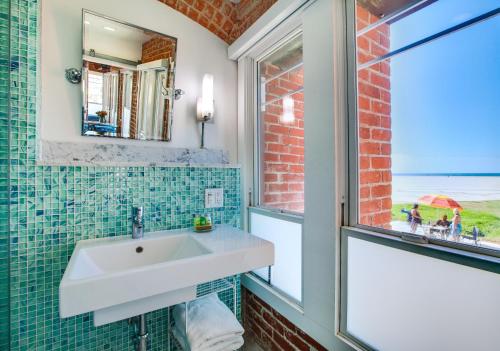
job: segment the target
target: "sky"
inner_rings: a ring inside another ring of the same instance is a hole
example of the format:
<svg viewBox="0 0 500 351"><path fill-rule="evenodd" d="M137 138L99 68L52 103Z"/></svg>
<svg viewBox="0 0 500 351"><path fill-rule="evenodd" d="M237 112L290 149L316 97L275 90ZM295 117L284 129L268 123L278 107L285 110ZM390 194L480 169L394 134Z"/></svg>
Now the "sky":
<svg viewBox="0 0 500 351"><path fill-rule="evenodd" d="M391 58L392 153L393 173L500 173L500 15L497 16ZM410 43L499 7L500 0L439 0L433 4L391 25L391 51Z"/></svg>

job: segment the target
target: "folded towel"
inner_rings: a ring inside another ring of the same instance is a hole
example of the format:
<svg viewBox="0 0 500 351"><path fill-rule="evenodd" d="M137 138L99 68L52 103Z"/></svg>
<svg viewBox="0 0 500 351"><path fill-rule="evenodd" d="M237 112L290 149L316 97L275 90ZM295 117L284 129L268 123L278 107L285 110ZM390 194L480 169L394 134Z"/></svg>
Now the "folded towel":
<svg viewBox="0 0 500 351"><path fill-rule="evenodd" d="M187 335L184 331L185 321L185 304L176 305L173 310L173 316L175 323L174 335L179 334L177 338L182 345L180 338L188 341L191 351L219 351L235 350L243 345L243 340L242 335L244 331L240 324L226 305L219 300L217 294L212 294L188 303L188 326Z"/></svg>
<svg viewBox="0 0 500 351"><path fill-rule="evenodd" d="M227 351L231 350L232 351L237 350L243 346L244 340L242 336L238 336L236 337L232 337L218 342L210 343L210 345L206 345L203 349L195 350L198 351ZM177 326L174 326L173 331L173 335L182 349L182 350L189 351L190 349L186 340L184 332L180 330ZM192 348L191 351L195 351Z"/></svg>

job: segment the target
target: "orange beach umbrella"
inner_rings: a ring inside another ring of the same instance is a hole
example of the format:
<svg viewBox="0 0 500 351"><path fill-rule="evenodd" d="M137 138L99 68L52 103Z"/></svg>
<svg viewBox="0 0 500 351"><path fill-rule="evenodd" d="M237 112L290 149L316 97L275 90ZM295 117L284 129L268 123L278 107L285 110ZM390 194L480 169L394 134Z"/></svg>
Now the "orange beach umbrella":
<svg viewBox="0 0 500 351"><path fill-rule="evenodd" d="M423 196L418 199L418 202L432 207L439 208L458 208L459 210L463 210L462 206L455 200L445 195L436 195L430 194L432 195L427 195Z"/></svg>

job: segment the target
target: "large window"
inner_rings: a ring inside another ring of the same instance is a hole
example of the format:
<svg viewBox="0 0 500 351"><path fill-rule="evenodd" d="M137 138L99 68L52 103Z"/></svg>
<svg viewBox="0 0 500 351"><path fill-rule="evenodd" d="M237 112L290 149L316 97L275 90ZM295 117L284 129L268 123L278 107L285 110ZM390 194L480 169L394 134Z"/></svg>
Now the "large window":
<svg viewBox="0 0 500 351"><path fill-rule="evenodd" d="M497 0L470 1L466 0L406 1L407 8L393 8L396 2L384 1L376 3L358 0L356 8L357 52L357 114L358 224L405 233L411 233L434 242L488 251L494 254L500 250L500 130L500 18Z"/></svg>
<svg viewBox="0 0 500 351"><path fill-rule="evenodd" d="M255 153L258 162L255 174L254 186L256 190L255 207L250 209L249 219L251 232L274 243L275 247L275 265L253 272L276 289L299 303L302 299L302 244L304 201L304 117L302 36L299 32L270 47L256 63L257 73L257 113Z"/></svg>

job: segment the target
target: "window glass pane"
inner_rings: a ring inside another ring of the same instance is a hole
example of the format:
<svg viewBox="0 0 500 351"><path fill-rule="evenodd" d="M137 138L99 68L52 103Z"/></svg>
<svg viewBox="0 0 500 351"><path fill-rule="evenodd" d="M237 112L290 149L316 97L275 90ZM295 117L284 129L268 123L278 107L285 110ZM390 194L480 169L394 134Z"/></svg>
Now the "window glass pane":
<svg viewBox="0 0 500 351"><path fill-rule="evenodd" d="M259 62L260 100L259 98L260 168L260 205L281 210L303 213L304 209L304 110L303 87L302 36L297 36Z"/></svg>
<svg viewBox="0 0 500 351"><path fill-rule="evenodd" d="M463 29L371 65L360 66L368 56L375 58L390 51L391 41L404 36L416 38L427 34L428 28L438 28L456 15L453 5L464 1L440 1L423 9L430 12L434 4L441 3L432 15L421 16L416 12L392 24L387 23L376 28L385 41L358 37L357 46L358 67L359 217L360 224L406 232L415 232L440 240L449 240L495 250L500 250L500 137L500 65L500 35L500 16L494 16ZM368 10L358 1L358 15ZM418 18L420 26L413 25Z"/></svg>
<svg viewBox="0 0 500 351"><path fill-rule="evenodd" d="M359 58L363 62L387 51L393 51L434 34L465 22L492 10L498 9L499 5L498 0L446 0L430 1L419 7L419 1L398 1L386 0L375 2L363 0L358 0L359 5L357 9L357 28L359 32L358 41L365 42L371 42L372 47L370 55ZM373 28L367 26L375 23L381 19L400 11L408 5L408 10L380 25ZM413 4L418 6L409 7Z"/></svg>

